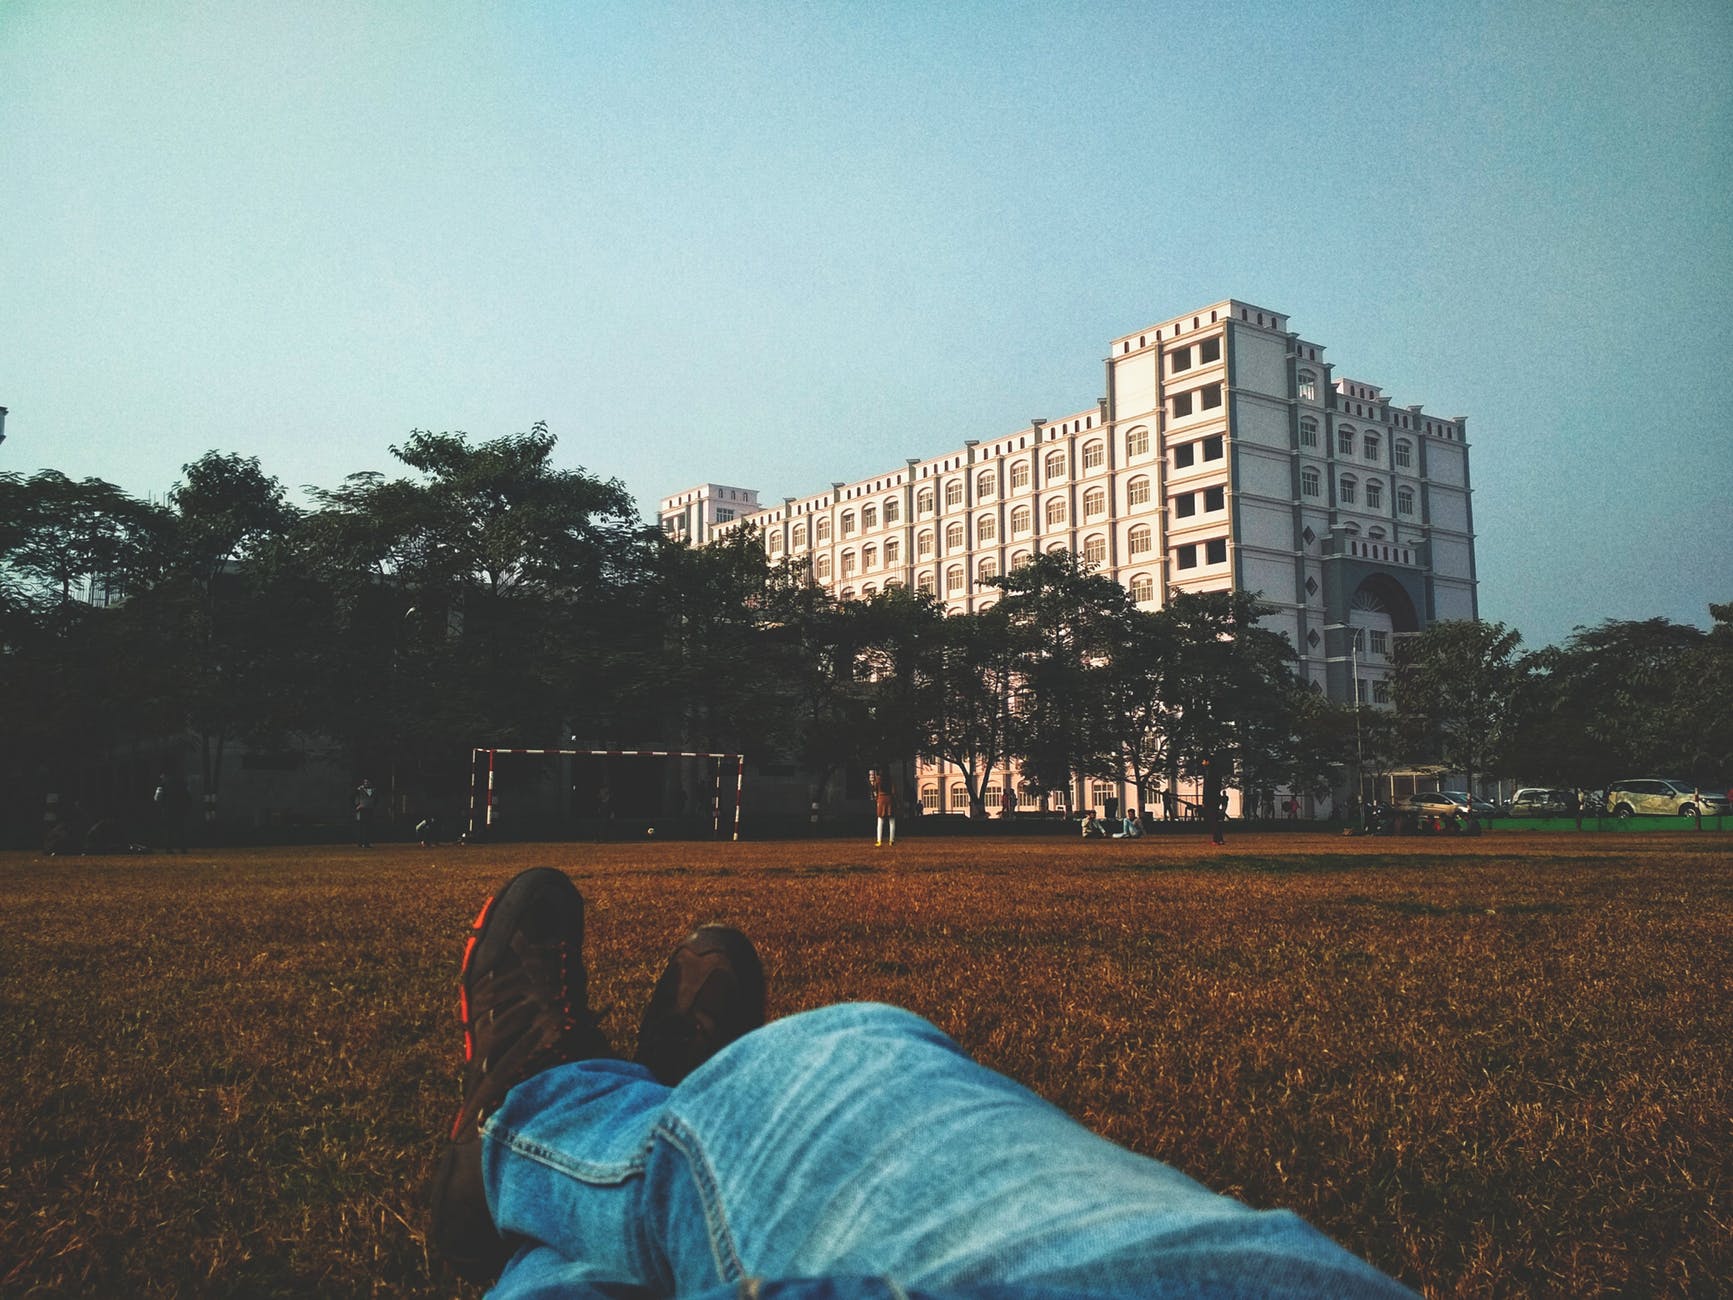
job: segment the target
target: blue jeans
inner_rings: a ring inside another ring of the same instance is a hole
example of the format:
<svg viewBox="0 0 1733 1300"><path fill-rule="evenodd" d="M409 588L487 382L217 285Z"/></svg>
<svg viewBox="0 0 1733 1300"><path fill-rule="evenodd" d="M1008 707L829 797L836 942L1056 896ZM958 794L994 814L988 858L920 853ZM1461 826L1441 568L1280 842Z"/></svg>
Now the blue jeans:
<svg viewBox="0 0 1733 1300"><path fill-rule="evenodd" d="M499 1229L526 1239L492 1292L509 1297L934 1297L1379 1296L1411 1294L1286 1211L1257 1212L1095 1135L1022 1087L974 1062L929 1022L892 1006L851 1003L787 1017L744 1036L670 1091L634 1064L602 1059L555 1067L520 1083L484 1127L483 1169L488 1200Z"/></svg>

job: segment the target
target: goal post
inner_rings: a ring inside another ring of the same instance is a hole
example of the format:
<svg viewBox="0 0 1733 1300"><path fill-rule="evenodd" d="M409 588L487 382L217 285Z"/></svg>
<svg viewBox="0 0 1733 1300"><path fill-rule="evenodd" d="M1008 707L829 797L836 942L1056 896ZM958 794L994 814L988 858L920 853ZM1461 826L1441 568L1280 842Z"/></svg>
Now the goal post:
<svg viewBox="0 0 1733 1300"><path fill-rule="evenodd" d="M612 749L479 747L472 748L470 803L468 824L470 839L490 831L497 824L496 783L501 757L591 758L604 761L637 759L702 760L707 763L710 779L710 817L712 838L721 839L726 824L731 840L739 841L744 777L744 756L737 753L648 749Z"/></svg>

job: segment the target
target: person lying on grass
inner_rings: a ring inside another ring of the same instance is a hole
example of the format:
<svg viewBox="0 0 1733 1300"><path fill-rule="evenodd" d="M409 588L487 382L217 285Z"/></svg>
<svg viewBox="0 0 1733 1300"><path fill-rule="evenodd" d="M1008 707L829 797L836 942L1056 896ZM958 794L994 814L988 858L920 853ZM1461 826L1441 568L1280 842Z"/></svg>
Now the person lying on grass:
<svg viewBox="0 0 1733 1300"><path fill-rule="evenodd" d="M1023 1087L975 1062L932 1024L903 1009L872 1003L827 1006L765 1024L764 968L750 940L732 927L702 926L679 942L652 993L631 1061L616 1055L587 1004L583 896L561 871L542 867L518 875L482 906L464 950L460 979L464 1045L463 1094L433 1182L431 1242L459 1273L501 1297L889 1297L988 1300L1177 1296L1383 1297L1412 1294L1287 1211L1256 1211L1093 1134Z"/></svg>

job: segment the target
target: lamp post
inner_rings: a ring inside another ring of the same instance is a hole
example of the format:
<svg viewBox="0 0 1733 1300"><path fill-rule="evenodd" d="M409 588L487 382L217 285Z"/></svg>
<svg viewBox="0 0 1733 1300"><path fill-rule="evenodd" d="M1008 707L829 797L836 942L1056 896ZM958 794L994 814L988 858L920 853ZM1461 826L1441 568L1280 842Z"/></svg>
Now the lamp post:
<svg viewBox="0 0 1733 1300"><path fill-rule="evenodd" d="M1349 626L1351 673L1354 697L1354 714L1356 739L1355 790L1356 804L1361 830L1366 828L1366 818L1363 779L1363 747L1360 709L1362 705L1357 657L1360 630Z"/></svg>

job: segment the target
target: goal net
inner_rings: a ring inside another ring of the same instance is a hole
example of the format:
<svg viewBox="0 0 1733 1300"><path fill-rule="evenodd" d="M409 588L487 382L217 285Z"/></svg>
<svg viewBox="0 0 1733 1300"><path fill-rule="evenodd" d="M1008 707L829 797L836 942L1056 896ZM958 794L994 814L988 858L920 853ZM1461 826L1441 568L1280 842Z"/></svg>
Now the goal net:
<svg viewBox="0 0 1733 1300"><path fill-rule="evenodd" d="M468 826L471 839L498 833L521 838L566 838L590 833L602 838L649 836L739 838L744 759L740 754L673 750L474 747Z"/></svg>

